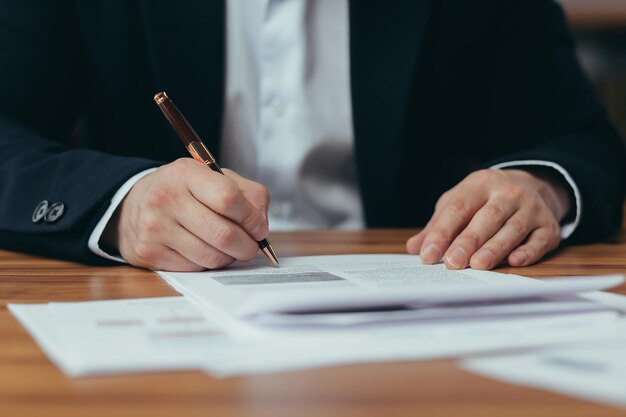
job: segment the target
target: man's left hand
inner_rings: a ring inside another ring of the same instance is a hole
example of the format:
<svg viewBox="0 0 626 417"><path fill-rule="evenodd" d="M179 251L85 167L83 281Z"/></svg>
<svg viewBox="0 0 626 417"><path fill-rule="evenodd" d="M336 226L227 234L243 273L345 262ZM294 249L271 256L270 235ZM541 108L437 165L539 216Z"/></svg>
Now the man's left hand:
<svg viewBox="0 0 626 417"><path fill-rule="evenodd" d="M501 170L489 169L473 172L456 186L441 196L436 205L434 214L424 229L407 241L408 253L419 254L425 264L439 263L442 259L449 269L462 269L470 266L476 269L491 269L506 260L510 266L524 266L537 262L545 255L558 247L561 239L560 222L568 213L571 205L570 198L564 186L551 175L542 175L542 171L511 169Z"/></svg>

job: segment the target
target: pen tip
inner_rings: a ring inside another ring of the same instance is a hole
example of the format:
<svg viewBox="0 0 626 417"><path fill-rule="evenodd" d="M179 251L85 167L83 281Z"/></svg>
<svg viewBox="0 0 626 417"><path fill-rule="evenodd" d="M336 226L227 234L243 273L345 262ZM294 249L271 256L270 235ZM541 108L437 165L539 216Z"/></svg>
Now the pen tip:
<svg viewBox="0 0 626 417"><path fill-rule="evenodd" d="M274 266L279 267L280 265L279 261L273 249L270 245L266 246L262 249L262 250L265 256L271 261Z"/></svg>

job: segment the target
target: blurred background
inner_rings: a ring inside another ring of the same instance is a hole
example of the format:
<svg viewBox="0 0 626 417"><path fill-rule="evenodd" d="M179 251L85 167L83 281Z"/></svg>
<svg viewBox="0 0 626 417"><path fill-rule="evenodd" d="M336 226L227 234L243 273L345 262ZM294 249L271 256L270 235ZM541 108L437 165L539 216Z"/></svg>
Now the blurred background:
<svg viewBox="0 0 626 417"><path fill-rule="evenodd" d="M613 119L621 131L623 137L626 138L626 0L556 0L563 5L567 13L571 28L576 38L578 53L584 67L593 80Z"/></svg>

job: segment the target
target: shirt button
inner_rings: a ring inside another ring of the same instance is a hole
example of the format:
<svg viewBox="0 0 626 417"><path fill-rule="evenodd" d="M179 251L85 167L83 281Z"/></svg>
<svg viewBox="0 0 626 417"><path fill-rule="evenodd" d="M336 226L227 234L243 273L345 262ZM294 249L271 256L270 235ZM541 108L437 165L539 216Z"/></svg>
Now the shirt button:
<svg viewBox="0 0 626 417"><path fill-rule="evenodd" d="M49 205L48 201L44 200L43 199L36 207L32 215L32 222L34 223L38 223L44 218L47 211L48 211Z"/></svg>
<svg viewBox="0 0 626 417"><path fill-rule="evenodd" d="M45 221L49 223L53 223L55 222L63 216L65 209L65 207L63 203L57 202L53 204L52 204L45 215Z"/></svg>
<svg viewBox="0 0 626 417"><path fill-rule="evenodd" d="M276 99L272 100L271 105L273 111L276 116L280 116L284 115L285 111L285 104L283 100L279 98L274 98Z"/></svg>

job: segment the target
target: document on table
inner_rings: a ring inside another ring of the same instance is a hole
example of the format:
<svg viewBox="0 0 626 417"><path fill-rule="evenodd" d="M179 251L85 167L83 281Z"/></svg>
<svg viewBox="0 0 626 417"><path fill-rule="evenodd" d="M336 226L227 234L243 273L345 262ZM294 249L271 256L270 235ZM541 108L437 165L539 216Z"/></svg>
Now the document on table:
<svg viewBox="0 0 626 417"><path fill-rule="evenodd" d="M11 304L9 309L27 329L53 362L70 376L178 369L197 369L203 367L207 359L231 348L234 343L213 323L194 306L182 297L167 297L124 300L66 303L35 304L31 305Z"/></svg>
<svg viewBox="0 0 626 417"><path fill-rule="evenodd" d="M183 297L158 298L26 305L12 304L9 308L55 364L70 376L77 376L156 371L200 369L217 376L225 376L286 371L331 365L456 357L471 354L576 342L589 339L609 340L615 335L611 330L618 317L614 311L601 311L551 316L523 317L431 323L406 322L390 325L359 327L341 332L309 332L293 338L267 338L251 341L236 340L223 333L209 317Z"/></svg>
<svg viewBox="0 0 626 417"><path fill-rule="evenodd" d="M594 300L577 292L604 288L621 282L622 277L599 277L567 280L551 284L518 276L469 270L448 272L442 265L423 266L418 257L406 255L360 255L292 258L285 259L283 268L269 268L263 263L239 264L225 270L190 274L160 273L165 279L187 296L183 297L9 306L11 311L29 331L54 362L69 375L84 375L178 369L201 369L220 376L273 372L341 364L452 357L591 340L613 340L612 326L620 321L616 298L606 307L596 291ZM349 309L338 296L347 295ZM293 308L301 303L306 306L303 311ZM375 303L373 310L364 301Z"/></svg>
<svg viewBox="0 0 626 417"><path fill-rule="evenodd" d="M620 321L621 325L613 330L615 338L622 338L622 340L588 343L567 348L563 347L548 349L510 356L465 360L461 366L467 370L502 381L544 389L589 400L626 408L626 364L624 357L626 350L626 321Z"/></svg>
<svg viewBox="0 0 626 417"><path fill-rule="evenodd" d="M443 319L497 316L511 314L532 314L583 311L596 308L597 304L578 298L577 293L608 288L623 283L623 276L613 276L563 279L544 282L514 275L472 270L450 271L442 265L423 265L416 255L344 255L285 258L280 269L257 263L237 264L223 270L194 273L158 272L161 276L177 290L211 313L231 331L242 333L245 329L242 323L271 326L338 325L379 322L389 320Z"/></svg>

